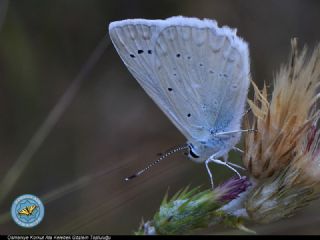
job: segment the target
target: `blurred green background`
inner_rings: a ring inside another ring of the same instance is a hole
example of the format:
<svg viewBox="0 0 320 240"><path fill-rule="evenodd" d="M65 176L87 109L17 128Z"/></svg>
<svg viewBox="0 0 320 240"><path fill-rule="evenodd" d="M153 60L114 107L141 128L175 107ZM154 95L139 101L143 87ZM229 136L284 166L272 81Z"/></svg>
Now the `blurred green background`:
<svg viewBox="0 0 320 240"><path fill-rule="evenodd" d="M86 76L74 98L50 133L33 156L14 185L0 203L0 234L86 233L131 234L140 224L142 217L146 220L152 218L168 188L171 195L185 185L211 187L204 165L193 163L181 154L168 159L139 178L127 183L122 180L155 159L157 153L175 145L184 143L185 139L145 93L129 73L110 43L104 52L99 48L98 52L103 55ZM101 0L13 1L0 0L0 183L12 167L50 111L85 65L94 49L100 44L108 44L107 26L111 21L130 18L165 18L178 15L212 18L217 20L220 26L225 25L238 29L238 34L249 42L251 58L251 71L254 79L260 86L264 80L270 85L275 73L288 57L291 37L298 37L300 45L306 44L312 47L320 40L320 1L302 0L272 0L266 1L214 0L181 1L175 0L127 0L105 1ZM320 234L319 221L319 200L290 219L264 226L248 225L262 234ZM15 198L26 193L37 195L45 202L45 216L40 225L31 229L23 229L15 224L8 213ZM212 165L216 184L233 175L230 171L220 166ZM237 234L241 232L220 227L200 233L221 233ZM231 153L234 162L240 162L240 155Z"/></svg>

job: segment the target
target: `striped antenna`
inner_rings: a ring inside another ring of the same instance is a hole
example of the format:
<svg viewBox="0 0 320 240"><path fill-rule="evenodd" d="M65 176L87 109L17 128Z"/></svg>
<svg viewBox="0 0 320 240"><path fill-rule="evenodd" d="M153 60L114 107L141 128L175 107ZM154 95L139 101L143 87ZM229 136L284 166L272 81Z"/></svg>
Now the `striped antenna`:
<svg viewBox="0 0 320 240"><path fill-rule="evenodd" d="M166 158L175 153L181 151L188 149L189 150L190 148L188 144L183 144L185 145L177 146L166 151L162 156L152 163L148 165L148 166L134 174L126 178L125 177L125 181L128 181L143 174L146 171Z"/></svg>

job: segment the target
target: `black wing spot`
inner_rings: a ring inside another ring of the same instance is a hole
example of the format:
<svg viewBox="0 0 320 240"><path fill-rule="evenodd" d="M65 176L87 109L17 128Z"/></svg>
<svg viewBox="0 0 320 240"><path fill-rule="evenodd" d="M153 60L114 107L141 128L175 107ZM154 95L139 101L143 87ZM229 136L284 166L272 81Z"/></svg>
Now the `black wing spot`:
<svg viewBox="0 0 320 240"><path fill-rule="evenodd" d="M135 58L135 55L134 54L130 54L131 59L132 58Z"/></svg>
<svg viewBox="0 0 320 240"><path fill-rule="evenodd" d="M172 91L173 89L172 88L168 88L168 91Z"/></svg>
<svg viewBox="0 0 320 240"><path fill-rule="evenodd" d="M148 50L148 52L147 50L148 54L152 54L152 50Z"/></svg>
<svg viewBox="0 0 320 240"><path fill-rule="evenodd" d="M141 50L136 51L139 53L137 54L141 54L145 51Z"/></svg>
<svg viewBox="0 0 320 240"><path fill-rule="evenodd" d="M191 117L191 114L189 113L188 112L187 117Z"/></svg>
<svg viewBox="0 0 320 240"><path fill-rule="evenodd" d="M175 73L172 75L177 76L177 74Z"/></svg>
<svg viewBox="0 0 320 240"><path fill-rule="evenodd" d="M189 60L192 58L189 56L186 58Z"/></svg>
<svg viewBox="0 0 320 240"><path fill-rule="evenodd" d="M181 56L179 52L177 55L176 53L176 57L179 58Z"/></svg>
<svg viewBox="0 0 320 240"><path fill-rule="evenodd" d="M201 67L204 65L201 63L198 65Z"/></svg>
<svg viewBox="0 0 320 240"><path fill-rule="evenodd" d="M214 71L210 70L209 71L210 74L214 74Z"/></svg>

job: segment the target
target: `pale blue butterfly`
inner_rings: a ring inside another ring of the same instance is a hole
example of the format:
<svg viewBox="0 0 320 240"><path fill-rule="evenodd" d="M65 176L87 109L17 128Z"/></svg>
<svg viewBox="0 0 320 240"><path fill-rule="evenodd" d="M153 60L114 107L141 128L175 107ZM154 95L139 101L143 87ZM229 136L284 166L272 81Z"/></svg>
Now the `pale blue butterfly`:
<svg viewBox="0 0 320 240"><path fill-rule="evenodd" d="M249 85L249 52L247 43L236 35L236 31L226 27L218 27L215 21L207 19L203 20L179 16L161 20L131 19L113 22L109 26L109 33L112 41L119 55L129 70L147 93L188 140L186 144L169 151L155 162L127 179L140 175L150 167L172 153L185 149L189 150L189 158L197 162L205 162L213 186L212 174L209 169L208 162L214 162L225 165L240 175L232 166L238 166L227 161L227 155L230 150L234 149L240 138L241 132L250 130L241 130L240 127ZM218 157L223 157L224 161L219 160Z"/></svg>

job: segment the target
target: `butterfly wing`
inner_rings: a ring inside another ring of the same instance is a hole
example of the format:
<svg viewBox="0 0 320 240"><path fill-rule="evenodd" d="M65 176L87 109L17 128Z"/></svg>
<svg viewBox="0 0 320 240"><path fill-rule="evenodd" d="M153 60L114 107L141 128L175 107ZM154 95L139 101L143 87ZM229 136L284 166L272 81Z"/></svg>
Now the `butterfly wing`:
<svg viewBox="0 0 320 240"><path fill-rule="evenodd" d="M21 215L26 215L27 216L31 213L29 213L27 208L25 208L23 209L18 212L20 216Z"/></svg>
<svg viewBox="0 0 320 240"><path fill-rule="evenodd" d="M246 43L236 36L235 32L227 28L218 28L216 22L209 20L200 20L195 18L173 17L165 20L127 20L111 23L109 27L110 36L120 56L130 71L144 89L183 134L189 139L203 140L207 139L211 128L218 129L220 125L231 125L232 121L240 122L241 115L237 120L228 111L227 107L232 107L230 111L236 110L239 112L243 111L244 102L249 82L248 77L249 72L248 51ZM237 85L237 89L230 87ZM241 106L241 110L235 106Z"/></svg>
<svg viewBox="0 0 320 240"><path fill-rule="evenodd" d="M156 64L155 47L155 43L160 31L167 25L167 21L158 20L132 19L134 20L125 20L113 22L109 25L109 34L116 49L121 58L129 70L146 92L182 133L188 138L190 138L188 127L183 125L175 112L174 112L173 107L168 100L167 93L163 88L156 73L155 62Z"/></svg>
<svg viewBox="0 0 320 240"><path fill-rule="evenodd" d="M249 56L247 44L237 36L235 32L227 27L219 28L215 22L207 20L203 21L196 19L175 18L171 19L172 24L161 31L156 41L156 60L158 61L156 71L163 90L171 87L172 91L166 95L180 121L184 125L188 126L191 135L197 140L207 140L208 136L211 132L217 132L233 130L238 130L243 112L247 91L249 84Z"/></svg>
<svg viewBox="0 0 320 240"><path fill-rule="evenodd" d="M31 214L33 214L33 213L35 210L37 206L36 205L32 205L28 207L26 208L28 208L28 212Z"/></svg>

